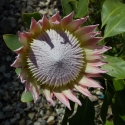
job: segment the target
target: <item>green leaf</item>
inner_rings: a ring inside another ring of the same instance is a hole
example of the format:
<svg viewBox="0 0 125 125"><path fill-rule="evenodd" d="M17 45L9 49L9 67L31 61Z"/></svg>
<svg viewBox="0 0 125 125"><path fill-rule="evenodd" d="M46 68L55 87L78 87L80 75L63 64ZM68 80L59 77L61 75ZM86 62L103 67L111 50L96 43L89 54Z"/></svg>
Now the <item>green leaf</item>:
<svg viewBox="0 0 125 125"><path fill-rule="evenodd" d="M24 102L29 102L33 100L33 97L31 91L27 92L26 94L25 91L24 91L21 96L21 101ZM42 92L42 88L40 91L40 95Z"/></svg>
<svg viewBox="0 0 125 125"><path fill-rule="evenodd" d="M125 77L125 62L122 58L118 57L108 56L108 54L104 60L109 63L107 64L102 66L103 69L108 70L108 73L107 74L112 77L116 77L116 79L124 79Z"/></svg>
<svg viewBox="0 0 125 125"><path fill-rule="evenodd" d="M31 20L32 17L37 21L41 19L41 17L39 13L35 12L33 13L23 13L23 16L22 14L23 19L26 24L27 28L30 28Z"/></svg>
<svg viewBox="0 0 125 125"><path fill-rule="evenodd" d="M61 2L63 10L63 16L65 16L72 12L72 8L69 2L67 1L69 0L61 0Z"/></svg>
<svg viewBox="0 0 125 125"><path fill-rule="evenodd" d="M125 87L124 80L123 79L117 80L114 79L113 82L114 87L116 91L119 91L124 89Z"/></svg>
<svg viewBox="0 0 125 125"><path fill-rule="evenodd" d="M6 34L2 36L4 37L3 38L5 42L9 49L13 50L12 51L17 49L21 47L21 45L17 36L15 35L10 34Z"/></svg>
<svg viewBox="0 0 125 125"><path fill-rule="evenodd" d="M105 39L107 37L109 37L125 32L125 26L124 28L125 24L125 4L122 3L118 0L106 0L103 5L101 14L102 24L102 28L105 24L106 25L104 35Z"/></svg>
<svg viewBox="0 0 125 125"><path fill-rule="evenodd" d="M106 121L106 125L114 125L112 122Z"/></svg>
<svg viewBox="0 0 125 125"><path fill-rule="evenodd" d="M89 0L79 0L77 4L78 4L77 9L75 12L76 14L75 13L75 18L81 18L87 14L88 10L88 4Z"/></svg>
<svg viewBox="0 0 125 125"><path fill-rule="evenodd" d="M26 93L24 92L22 93L21 100L23 102L29 102L33 100L33 97L31 91L30 91Z"/></svg>
<svg viewBox="0 0 125 125"><path fill-rule="evenodd" d="M64 116L62 122L62 124L60 125L67 125L68 119L72 114L74 112L73 108L74 110L74 107L75 103L71 101L70 102L71 110L70 110L66 107Z"/></svg>
<svg viewBox="0 0 125 125"><path fill-rule="evenodd" d="M15 71L17 75L19 75L21 71L21 68L16 68Z"/></svg>
<svg viewBox="0 0 125 125"><path fill-rule="evenodd" d="M115 125L124 125L125 123L125 98L124 100L125 96L125 88L121 90L117 91L116 87L115 90L116 88L116 92L115 96L114 101L111 102L113 102L112 106L112 110L114 115L114 120L113 118L114 124Z"/></svg>
<svg viewBox="0 0 125 125"><path fill-rule="evenodd" d="M76 113L73 117L69 119L69 125L95 125L94 120L95 112L93 104L86 96L85 100L84 98L80 96L80 98L79 98L82 104L82 106L78 106L77 112Z"/></svg>
<svg viewBox="0 0 125 125"><path fill-rule="evenodd" d="M77 5L78 2L75 0L68 0L68 3L71 5L72 11L76 11L78 6Z"/></svg>
<svg viewBox="0 0 125 125"><path fill-rule="evenodd" d="M105 79L105 83L107 87L106 88L106 92L102 106L100 116L101 114L101 118L103 122L104 123L105 123L108 109L109 105L111 105L112 101L112 99L115 93L114 88L111 82L107 82Z"/></svg>
<svg viewBox="0 0 125 125"><path fill-rule="evenodd" d="M115 114L114 119L113 118L114 125L125 125L125 119L121 118L124 117L125 117L125 115L121 117L120 116L120 115ZM117 106L117 108L118 108L118 107Z"/></svg>
<svg viewBox="0 0 125 125"><path fill-rule="evenodd" d="M112 95L107 91L103 102L100 115L101 115L101 118L104 123L105 123L108 109L108 107L111 103L112 97Z"/></svg>

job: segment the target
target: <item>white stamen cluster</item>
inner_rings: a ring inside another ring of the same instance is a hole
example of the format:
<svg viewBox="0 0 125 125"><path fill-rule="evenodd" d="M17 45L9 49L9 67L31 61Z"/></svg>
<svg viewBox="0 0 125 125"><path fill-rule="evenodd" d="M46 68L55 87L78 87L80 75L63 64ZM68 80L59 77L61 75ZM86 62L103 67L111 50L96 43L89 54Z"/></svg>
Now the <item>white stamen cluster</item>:
<svg viewBox="0 0 125 125"><path fill-rule="evenodd" d="M39 39L34 39L30 46L30 51L27 60L29 68L35 78L42 84L47 84L51 86L51 85L55 87L57 86L64 85L70 82L71 81L76 79L80 72L83 67L84 59L83 60L84 55L84 51L83 50L80 46L79 42L76 37L75 37L68 31L62 31L51 29L49 30L48 30L44 33L37 38Z"/></svg>

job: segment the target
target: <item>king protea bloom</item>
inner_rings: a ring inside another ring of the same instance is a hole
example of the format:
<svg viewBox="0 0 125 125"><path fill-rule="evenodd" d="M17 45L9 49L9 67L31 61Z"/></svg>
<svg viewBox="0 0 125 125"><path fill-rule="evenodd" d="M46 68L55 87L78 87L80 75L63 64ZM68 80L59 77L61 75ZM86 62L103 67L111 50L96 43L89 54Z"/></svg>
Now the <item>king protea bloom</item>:
<svg viewBox="0 0 125 125"><path fill-rule="evenodd" d="M35 102L38 99L41 88L47 100L53 105L55 104L53 100L54 95L57 98L70 109L69 99L70 100L77 103L81 105L80 101L74 94L73 90L77 91L88 97L92 96L88 89L89 87L98 88L102 88L98 82L92 79L92 77L98 77L100 73L106 73L106 71L99 67L107 63L103 61L104 56L100 55L111 48L104 46L96 44L103 38L95 36L101 33L95 30L99 25L92 25L81 27L82 24L87 21L88 16L84 18L73 20L73 12L68 15L62 19L61 19L58 11L56 14L49 19L44 15L38 22L33 18L32 18L29 32L18 32L19 40L22 45L23 46L16 50L15 51L18 55L12 66L17 68L21 68L21 72L19 76L22 83L24 83L26 92L31 91Z"/></svg>

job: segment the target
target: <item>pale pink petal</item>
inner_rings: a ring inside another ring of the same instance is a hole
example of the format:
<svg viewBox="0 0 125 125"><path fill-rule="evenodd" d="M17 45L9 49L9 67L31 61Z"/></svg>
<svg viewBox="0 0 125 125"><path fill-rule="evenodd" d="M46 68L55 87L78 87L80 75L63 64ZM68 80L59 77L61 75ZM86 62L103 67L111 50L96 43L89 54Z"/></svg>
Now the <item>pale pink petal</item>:
<svg viewBox="0 0 125 125"><path fill-rule="evenodd" d="M42 27L41 26L39 22L37 22L32 16L30 28L30 32L33 34L37 34L40 33Z"/></svg>
<svg viewBox="0 0 125 125"><path fill-rule="evenodd" d="M32 32L34 32L36 25L37 21L32 17L31 21L30 30Z"/></svg>
<svg viewBox="0 0 125 125"><path fill-rule="evenodd" d="M40 87L36 82L30 75L27 80L29 80L31 85L31 87L30 87L34 100L34 104L36 102L39 96L40 92Z"/></svg>
<svg viewBox="0 0 125 125"><path fill-rule="evenodd" d="M87 77L88 76L84 76L79 82L80 85L88 87L99 88L103 88L99 83L92 79Z"/></svg>
<svg viewBox="0 0 125 125"><path fill-rule="evenodd" d="M95 45L100 41L102 40L102 37L92 37L88 36L90 37L84 36L82 38L83 43L82 41L82 45L86 46L90 46L90 47Z"/></svg>
<svg viewBox="0 0 125 125"><path fill-rule="evenodd" d="M94 54L101 54L111 49L112 49L112 47L102 46L98 46L100 45L96 46L95 47L95 51L98 51Z"/></svg>
<svg viewBox="0 0 125 125"><path fill-rule="evenodd" d="M62 92L66 97L74 102L78 103L79 105L83 105L81 103L77 98L72 92L71 90L66 90L62 91Z"/></svg>
<svg viewBox="0 0 125 125"><path fill-rule="evenodd" d="M36 103L36 102L39 97L40 92L38 86L36 85L35 87L33 84L32 89L32 94L34 99L34 103Z"/></svg>
<svg viewBox="0 0 125 125"><path fill-rule="evenodd" d="M56 20L55 22L52 22L52 24L57 24L55 25L60 24L60 22Z"/></svg>
<svg viewBox="0 0 125 125"><path fill-rule="evenodd" d="M94 37L100 34L102 32L99 31L97 32L91 32L86 35L89 35L90 37Z"/></svg>
<svg viewBox="0 0 125 125"><path fill-rule="evenodd" d="M107 70L104 70L93 66L87 65L86 66L85 72L88 73L92 74L101 73L107 73Z"/></svg>
<svg viewBox="0 0 125 125"><path fill-rule="evenodd" d="M96 61L88 63L87 64L91 66L95 66L96 67L101 66L105 64L106 64L108 63L100 60L96 60Z"/></svg>
<svg viewBox="0 0 125 125"><path fill-rule="evenodd" d="M86 48L84 49L87 55L92 55L93 56L99 54L101 54L111 49L113 47L101 46L98 45L90 48Z"/></svg>
<svg viewBox="0 0 125 125"><path fill-rule="evenodd" d="M21 71L20 75L19 76L21 80L22 83L25 83L28 77L28 72L27 68L23 68Z"/></svg>
<svg viewBox="0 0 125 125"><path fill-rule="evenodd" d="M28 78L25 83L25 91L26 93L32 90L32 84L30 83L30 79Z"/></svg>
<svg viewBox="0 0 125 125"><path fill-rule="evenodd" d="M43 15L42 19L38 21L40 22L39 23L42 25L42 29L49 29L50 28L50 24L48 19L47 19L46 15Z"/></svg>
<svg viewBox="0 0 125 125"><path fill-rule="evenodd" d="M76 89L77 90L86 96L91 97L92 96L90 92L88 91L87 87L85 87L78 85L74 85L74 86Z"/></svg>
<svg viewBox="0 0 125 125"><path fill-rule="evenodd" d="M92 78L103 77L99 74L86 74L86 76L90 78L91 77Z"/></svg>
<svg viewBox="0 0 125 125"><path fill-rule="evenodd" d="M84 35L88 33L92 32L100 25L98 24L96 25L85 26L81 28L80 28L77 30L75 32L76 35L83 35L84 33Z"/></svg>
<svg viewBox="0 0 125 125"><path fill-rule="evenodd" d="M71 23L73 19L74 12L71 12L71 13L62 19L61 22L62 27L67 27L67 25Z"/></svg>
<svg viewBox="0 0 125 125"><path fill-rule="evenodd" d="M56 21L51 23L51 27L55 29L56 27L57 29L61 27L61 23L60 22L56 20Z"/></svg>
<svg viewBox="0 0 125 125"><path fill-rule="evenodd" d="M53 100L52 101L52 97L49 89L43 89L43 92L48 102L50 102L54 107L55 105L55 104Z"/></svg>
<svg viewBox="0 0 125 125"><path fill-rule="evenodd" d="M71 110L70 106L69 101L64 95L64 94L56 92L54 92L54 94L56 97L57 98L64 104Z"/></svg>
<svg viewBox="0 0 125 125"><path fill-rule="evenodd" d="M12 67L19 68L25 67L26 65L25 61L19 58L18 58L12 63L14 64L11 64Z"/></svg>
<svg viewBox="0 0 125 125"><path fill-rule="evenodd" d="M61 21L59 13L59 11L48 20L51 22L55 22L56 21L60 22Z"/></svg>
<svg viewBox="0 0 125 125"><path fill-rule="evenodd" d="M87 18L88 20L88 15L87 17L75 20L72 22L67 26L70 30L71 32L72 30L72 32L76 30L85 22L86 22Z"/></svg>
<svg viewBox="0 0 125 125"><path fill-rule="evenodd" d="M19 40L22 45L28 48L28 40L24 33L22 33L18 31Z"/></svg>
<svg viewBox="0 0 125 125"><path fill-rule="evenodd" d="M30 43L34 37L32 33L28 32L23 32L25 36L27 39L28 43Z"/></svg>
<svg viewBox="0 0 125 125"><path fill-rule="evenodd" d="M93 55L95 56L91 55L87 55L87 52L86 55L86 60L89 61L93 61L98 59L102 59L104 57L101 55Z"/></svg>
<svg viewBox="0 0 125 125"><path fill-rule="evenodd" d="M18 54L22 52L23 52L24 48L25 47L21 47L15 50L13 51Z"/></svg>

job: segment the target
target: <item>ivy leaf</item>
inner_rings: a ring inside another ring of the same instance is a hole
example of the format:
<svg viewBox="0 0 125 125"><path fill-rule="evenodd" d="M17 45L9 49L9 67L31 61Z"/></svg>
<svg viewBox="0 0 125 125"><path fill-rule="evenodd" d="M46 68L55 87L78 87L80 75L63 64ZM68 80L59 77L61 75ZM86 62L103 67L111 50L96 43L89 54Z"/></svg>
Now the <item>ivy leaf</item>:
<svg viewBox="0 0 125 125"><path fill-rule="evenodd" d="M122 3L118 0L106 0L103 5L102 8L101 16L102 22L102 28L105 24L106 25L104 33L104 37L107 38L105 37L109 37L125 32L125 27L124 29L125 23L125 4Z"/></svg>
<svg viewBox="0 0 125 125"><path fill-rule="evenodd" d="M117 79L124 79L125 77L125 62L122 58L118 57L115 57L106 55L106 58L104 60L109 63L102 66L102 68L109 71L108 72L107 74L112 77L115 77Z"/></svg>
<svg viewBox="0 0 125 125"><path fill-rule="evenodd" d="M9 49L11 49L13 51L21 47L21 45L17 36L15 35L10 34L7 34L3 35L3 38L5 42Z"/></svg>
<svg viewBox="0 0 125 125"><path fill-rule="evenodd" d="M41 17L39 13L35 12L33 13L23 13L22 18L23 16L23 19L26 24L27 28L30 28L31 21L32 17L37 21L41 19Z"/></svg>

